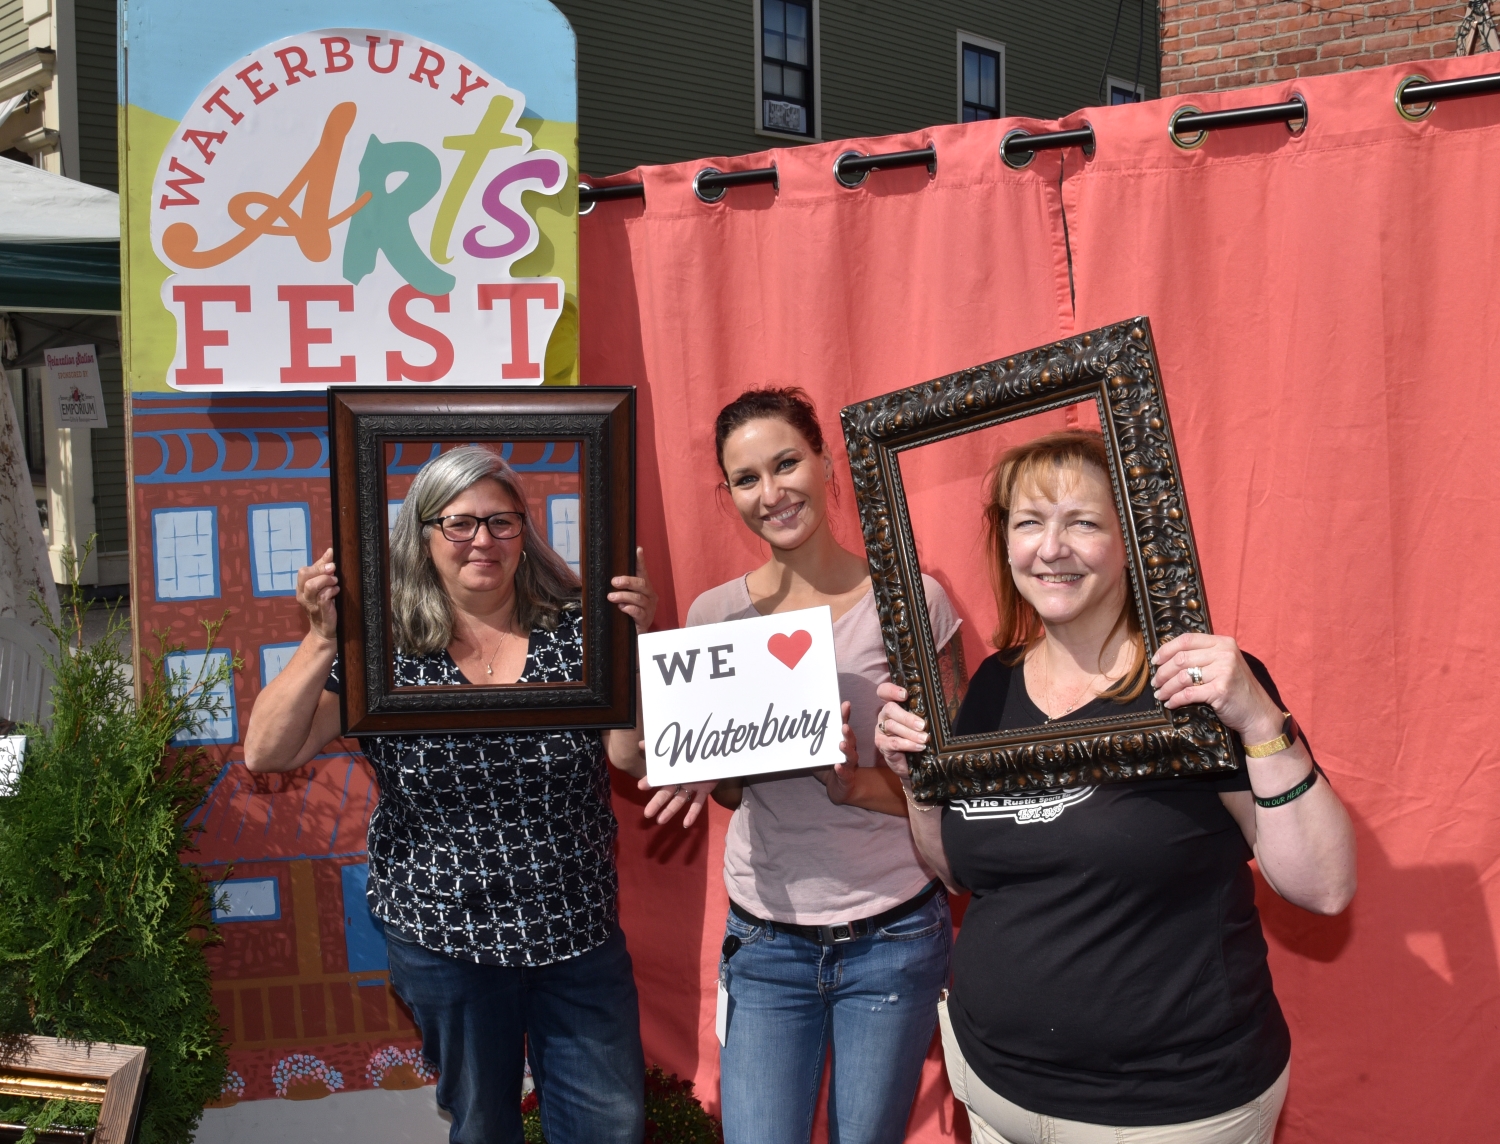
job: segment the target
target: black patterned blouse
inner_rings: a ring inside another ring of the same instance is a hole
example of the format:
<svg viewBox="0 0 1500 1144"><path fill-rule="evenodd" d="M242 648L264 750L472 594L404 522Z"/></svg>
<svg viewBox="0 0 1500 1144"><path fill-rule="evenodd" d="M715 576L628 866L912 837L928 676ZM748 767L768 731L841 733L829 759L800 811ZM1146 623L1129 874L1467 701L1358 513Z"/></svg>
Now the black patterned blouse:
<svg viewBox="0 0 1500 1144"><path fill-rule="evenodd" d="M604 943L615 926L617 881L612 852L617 826L611 807L607 762L597 730L364 736L360 743L376 774L380 795L368 829L369 872L368 899L373 916L408 940L466 961L510 966L540 966L580 955ZM582 678L581 613L572 608L561 613L556 630L533 629L521 682L565 682ZM419 658L397 653L394 679L398 686L469 684L446 650ZM336 662L328 687L338 690L339 666Z"/></svg>

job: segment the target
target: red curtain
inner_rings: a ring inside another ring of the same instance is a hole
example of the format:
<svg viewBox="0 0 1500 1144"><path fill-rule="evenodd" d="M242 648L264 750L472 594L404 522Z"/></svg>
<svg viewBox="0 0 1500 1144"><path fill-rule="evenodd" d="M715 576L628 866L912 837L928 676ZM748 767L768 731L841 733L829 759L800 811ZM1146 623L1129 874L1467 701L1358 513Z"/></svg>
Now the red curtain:
<svg viewBox="0 0 1500 1144"><path fill-rule="evenodd" d="M584 381L640 385L639 533L663 600L659 625L680 623L694 595L763 561L764 553L717 495L711 420L720 406L751 384L799 384L815 396L832 439L841 405L1141 313L1152 318L1215 626L1266 660L1357 823L1361 889L1343 917L1320 919L1284 904L1262 885L1261 902L1277 987L1294 1035L1292 1085L1278 1140L1500 1139L1500 975L1490 903L1500 903L1500 761L1490 720L1500 714L1491 650L1500 645L1500 514L1493 509L1500 461L1485 400L1493 389L1500 231L1500 95L1444 103L1419 123L1398 116L1393 94L1405 70L1382 69L1192 98L1205 111L1305 97L1310 122L1296 135L1280 124L1215 131L1196 151L1169 142L1166 121L1185 98L1083 112L1057 124L1009 120L640 170L646 202L604 203L582 221ZM720 878L725 812L692 831L641 825L642 796L620 784L622 907L640 982L648 1058L694 1080L715 1106L714 973L727 903ZM924 537L923 560L948 586L962 615L971 664L984 654L994 610L967 526ZM913 498L967 513L994 443L978 439L925 459L905 476ZM877 171L857 190L840 188L830 170L842 151L891 151L937 145L938 170ZM1018 172L998 159L1004 132L1075 127L1089 121L1097 150L1042 153ZM912 1141L967 1135L933 1051L909 1131ZM780 186L741 188L706 206L690 190L698 169L759 167L776 163ZM1495 70L1491 56L1423 63L1434 80ZM861 547L845 475L838 535L849 548Z"/></svg>

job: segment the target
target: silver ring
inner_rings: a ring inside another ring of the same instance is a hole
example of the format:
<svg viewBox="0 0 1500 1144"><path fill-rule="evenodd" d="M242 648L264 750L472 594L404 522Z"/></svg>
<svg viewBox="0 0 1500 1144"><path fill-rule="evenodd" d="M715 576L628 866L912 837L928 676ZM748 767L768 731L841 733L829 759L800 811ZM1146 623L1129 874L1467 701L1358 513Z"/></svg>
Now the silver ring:
<svg viewBox="0 0 1500 1144"><path fill-rule="evenodd" d="M1194 685L1201 685L1204 681L1203 673L1199 667L1195 666L1191 666L1186 669L1187 675Z"/></svg>
<svg viewBox="0 0 1500 1144"><path fill-rule="evenodd" d="M886 726L886 722L882 719L879 723L878 728L879 732L883 735L887 735Z"/></svg>

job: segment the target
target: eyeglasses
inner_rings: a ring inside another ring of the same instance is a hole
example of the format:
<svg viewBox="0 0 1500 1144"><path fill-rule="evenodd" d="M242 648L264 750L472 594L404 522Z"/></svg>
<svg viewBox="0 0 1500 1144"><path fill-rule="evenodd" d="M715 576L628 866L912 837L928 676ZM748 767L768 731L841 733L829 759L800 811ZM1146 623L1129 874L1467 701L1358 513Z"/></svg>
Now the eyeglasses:
<svg viewBox="0 0 1500 1144"><path fill-rule="evenodd" d="M501 512L482 519L471 515L450 515L423 521L423 526L438 526L444 537L451 542L459 543L471 541L476 537L480 524L484 524L493 538L497 540L513 539L521 534L525 517L523 513Z"/></svg>

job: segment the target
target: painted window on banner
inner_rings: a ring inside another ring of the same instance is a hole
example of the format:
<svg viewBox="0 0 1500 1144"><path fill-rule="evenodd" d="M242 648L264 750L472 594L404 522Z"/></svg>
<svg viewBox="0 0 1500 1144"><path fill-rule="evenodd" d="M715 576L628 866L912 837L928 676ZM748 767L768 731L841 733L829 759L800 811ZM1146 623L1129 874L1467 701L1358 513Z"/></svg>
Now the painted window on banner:
<svg viewBox="0 0 1500 1144"><path fill-rule="evenodd" d="M156 510L152 515L152 538L156 596L158 600L187 600L211 598L220 596L217 509L210 507Z"/></svg>
<svg viewBox="0 0 1500 1144"><path fill-rule="evenodd" d="M238 740L238 725L231 666L233 654L229 649L212 649L206 652L173 652L166 656L165 665L175 691L180 694L205 690L216 705L215 710L201 712L193 723L171 741L178 746L192 745L232 744ZM221 673L221 677L211 684L206 682Z"/></svg>
<svg viewBox="0 0 1500 1144"><path fill-rule="evenodd" d="M566 283L559 277L513 277L512 266L538 248L542 234L522 195L557 196L569 181L566 157L535 146L532 132L521 125L526 97L448 47L384 29L341 29L292 35L244 56L205 85L162 155L150 200L151 245L172 272L161 288L161 302L176 320L176 348L166 381L175 389L203 393L371 383L515 384L543 382L548 344L562 314Z"/></svg>
<svg viewBox="0 0 1500 1144"><path fill-rule="evenodd" d="M547 500L548 520L548 538L550 546L564 559L575 574L580 572L580 524L579 497L575 494L549 496Z"/></svg>
<svg viewBox="0 0 1500 1144"><path fill-rule="evenodd" d="M229 879L214 886L213 918L217 922L246 922L279 920L281 916L279 886L276 878L258 878Z"/></svg>
<svg viewBox="0 0 1500 1144"><path fill-rule="evenodd" d="M298 570L311 564L309 510L307 503L250 506L249 512L252 564L252 592L257 597L295 595Z"/></svg>

